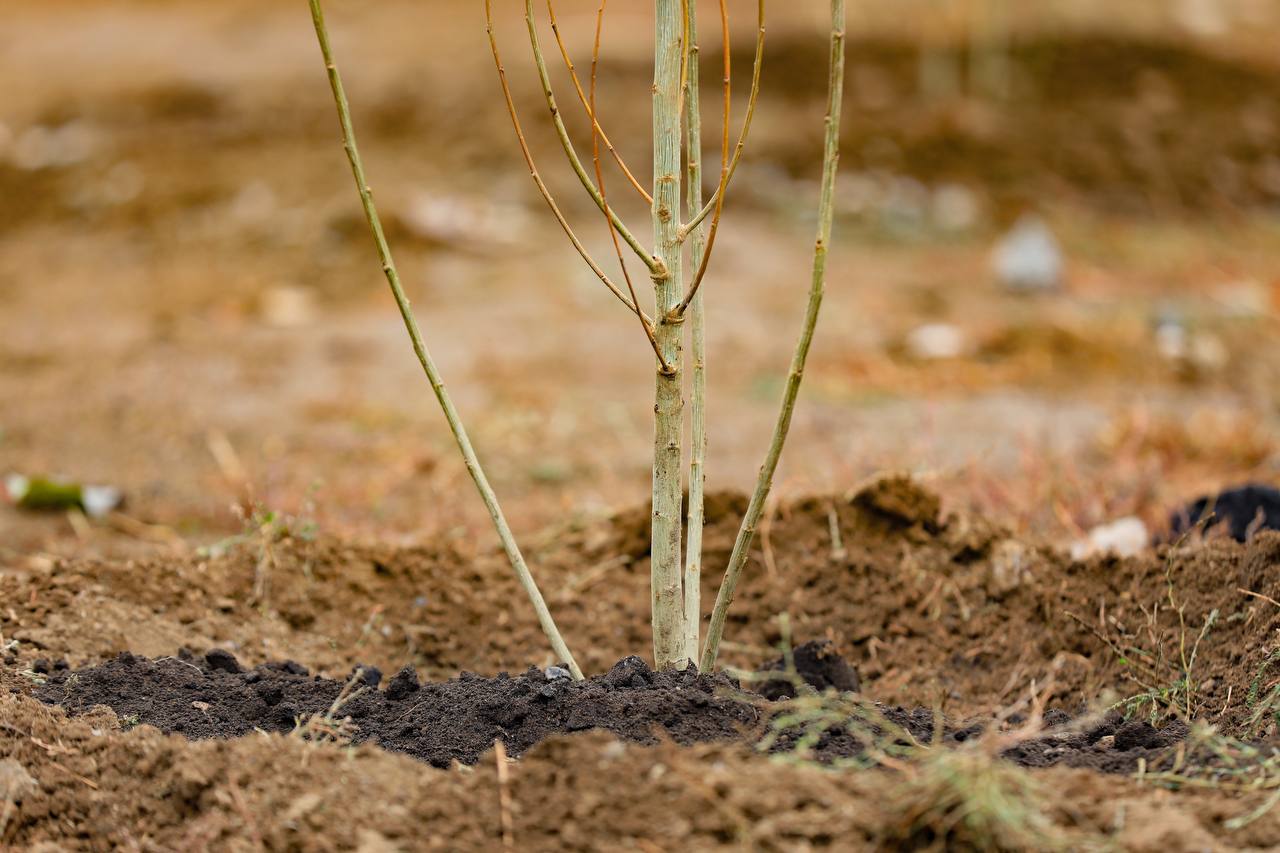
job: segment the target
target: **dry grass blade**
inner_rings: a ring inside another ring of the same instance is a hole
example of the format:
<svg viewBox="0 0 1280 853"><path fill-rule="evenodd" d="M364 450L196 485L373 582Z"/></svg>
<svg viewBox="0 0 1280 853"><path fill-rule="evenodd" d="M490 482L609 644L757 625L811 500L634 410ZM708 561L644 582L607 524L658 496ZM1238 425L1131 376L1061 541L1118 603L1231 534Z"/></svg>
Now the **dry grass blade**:
<svg viewBox="0 0 1280 853"><path fill-rule="evenodd" d="M548 0L547 5L549 21L559 49L576 91L580 102L592 124L593 134L598 136L631 185L649 205L653 202L651 195L636 178L599 123L594 97L595 84L599 53L599 39L600 23L608 0L601 2L597 15L597 34L592 57L591 90L592 94L590 98L584 92L574 64L561 35L554 9L553 0ZM600 189L603 196L604 188L601 183Z"/></svg>
<svg viewBox="0 0 1280 853"><path fill-rule="evenodd" d="M320 1L310 0L314 27L336 106L344 144L359 196L375 243L382 267L417 357L428 379L462 455L467 469L482 498L512 568L535 610L539 623L553 650L569 667L574 677L581 680L582 673L564 641L518 546L440 374L426 346L415 316L402 286L373 198L359 153L347 98L333 55Z"/></svg>
<svg viewBox="0 0 1280 853"><path fill-rule="evenodd" d="M509 85L494 31L492 12L492 0L485 0L486 25L488 38L509 115L512 121L519 146L536 187L564 232L579 255L597 277L619 301L634 313L638 314L646 324L652 325L652 319L616 285L595 261L576 235L538 171L522 127Z"/></svg>

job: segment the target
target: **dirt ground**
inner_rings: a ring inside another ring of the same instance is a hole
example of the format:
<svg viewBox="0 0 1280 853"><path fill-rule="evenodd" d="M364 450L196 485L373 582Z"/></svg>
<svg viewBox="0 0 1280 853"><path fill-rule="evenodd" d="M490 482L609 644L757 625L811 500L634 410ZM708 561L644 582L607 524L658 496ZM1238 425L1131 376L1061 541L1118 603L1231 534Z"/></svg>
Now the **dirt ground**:
<svg viewBox="0 0 1280 853"><path fill-rule="evenodd" d="M965 79L925 92L921 44L942 69L962 55L964 14L912 21L900 3L867 2L851 20L842 184L825 311L777 489L728 628L726 664L756 670L787 643L829 638L858 670L866 700L966 720L1002 718L998 734L853 771L732 742L625 744L599 732L542 739L516 760L437 769L378 747L266 733L192 742L103 709L72 717L31 695L61 665L91 667L124 652L155 658L226 649L248 667L287 659L341 682L357 663L436 681L553 665L407 344L359 217L304 3L63 1L5 8L0 77L10 81L0 118L0 470L119 486L127 502L103 520L0 506L0 845L37 849L414 849L422 847L552 849L1274 849L1280 842L1276 651L1280 626L1280 533L1150 546L1134 557L1069 557L1069 547L1097 524L1137 515L1159 540L1175 507L1206 492L1244 482L1280 484L1280 67L1273 55L1280 19L1268 3L1027 4L1014 12L1006 92L992 93ZM579 264L540 206L509 131L475 2L333 2L330 18L373 183L409 290L433 350L566 637L585 670L600 676L629 654L646 655L651 357L637 328ZM706 600L726 559L770 429L807 283L821 117L823 3L770 25L762 103L707 286L711 385ZM1139 771L1005 767L1021 723L1041 707L1081 720L1114 705L1160 729L1201 720ZM605 40L606 126L632 165L644 162L647 113L645 7L620 4ZM608 236L558 165L514 7L498 20L517 97L545 175L597 257L610 258ZM1027 211L1048 222L1068 259L1063 290L1037 297L1002 292L990 269L992 244ZM956 778L969 790L1018 791L1019 819L973 811L942 780ZM910 336L927 323L955 326L964 344L949 358L922 358ZM564 3L561 22L580 63L588 55L593 3ZM1162 356L1156 321L1177 316L1205 358ZM749 66L750 14L741 13L733 65L742 81Z"/></svg>

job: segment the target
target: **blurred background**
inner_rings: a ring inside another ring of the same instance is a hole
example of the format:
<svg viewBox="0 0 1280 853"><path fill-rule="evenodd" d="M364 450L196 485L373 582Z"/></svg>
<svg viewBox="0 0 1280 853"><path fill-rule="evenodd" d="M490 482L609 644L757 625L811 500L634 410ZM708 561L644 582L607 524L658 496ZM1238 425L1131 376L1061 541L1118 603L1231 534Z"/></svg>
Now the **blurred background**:
<svg viewBox="0 0 1280 853"><path fill-rule="evenodd" d="M955 506L977 508L1025 533L1067 543L1102 523L1134 515L1157 531L1173 506L1206 490L1280 474L1280 328L1280 5L1270 0L860 0L850 3L849 60L838 212L825 311L776 495L847 490L878 469L919 472ZM0 554L128 549L225 537L245 524L231 507L246 499L330 533L406 541L446 536L489 540L486 520L386 291L350 180L305 2L53 0L5 4L0 51L0 345L0 471L116 487L126 502L101 520L0 508ZM652 356L637 327L578 260L537 197L510 129L476 0L333 0L326 4L364 155L407 286L433 350L513 522L536 552L540 534L646 501L649 492ZM710 489L749 489L767 441L808 286L826 71L826 3L804 1L773 10L756 126L729 199L706 293L710 358ZM616 4L606 21L599 118L642 181L648 181L650 4ZM500 0L498 30L519 108L542 171L593 254L612 271L610 238L559 155L533 71L519 3ZM756 4L733 0L736 135L749 81ZM561 30L581 69L588 64L596 4L559 0ZM707 147L718 145L716 26L702 40ZM591 144L562 66L553 78L582 152ZM611 168L614 201L639 234L648 221Z"/></svg>

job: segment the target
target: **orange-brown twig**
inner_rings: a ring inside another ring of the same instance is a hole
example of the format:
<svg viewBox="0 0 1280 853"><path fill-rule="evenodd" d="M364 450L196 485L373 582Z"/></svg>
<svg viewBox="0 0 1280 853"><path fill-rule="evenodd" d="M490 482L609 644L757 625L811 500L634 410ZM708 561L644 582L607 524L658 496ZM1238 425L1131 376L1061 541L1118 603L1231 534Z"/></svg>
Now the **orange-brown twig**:
<svg viewBox="0 0 1280 853"><path fill-rule="evenodd" d="M758 29L755 55L753 65L752 83L743 126L739 136L729 168L729 181L735 175L750 131L759 94L765 39L765 0L758 0ZM716 208L723 193L718 189L716 193L690 221L682 226L682 233L685 237L701 224Z"/></svg>
<svg viewBox="0 0 1280 853"><path fill-rule="evenodd" d="M534 13L533 0L525 0L525 17L530 45L543 93L558 140L573 171L588 194L599 208L606 214L622 238L648 267L652 275L666 277L667 269L663 261L655 254L643 246L614 210L606 206L598 188L586 171L565 126L554 92L547 65L538 36Z"/></svg>
<svg viewBox="0 0 1280 853"><path fill-rule="evenodd" d="M641 196L647 204L652 204L652 196L637 179L600 125L594 99L589 99L582 86L574 64L561 35L554 9L552 0L546 0L550 25L565 64L573 83L579 99L593 127L593 134L597 134L631 185ZM597 36L592 59L592 86L594 90L595 73L599 55L599 21L603 14L605 0L597 14ZM600 186L602 194L604 189Z"/></svg>
<svg viewBox="0 0 1280 853"><path fill-rule="evenodd" d="M639 315L648 326L653 322L635 302L627 297L598 265L587 251L572 229L538 171L519 119L497 43L493 25L492 0L485 0L486 30L508 111L523 155L536 186L564 232L585 262L606 287L630 310Z"/></svg>
<svg viewBox="0 0 1280 853"><path fill-rule="evenodd" d="M599 191L604 202L605 219L626 286L633 302L638 303L636 292L626 264L625 258L607 201L607 191L600 156L600 144L603 134L594 118L596 114L596 85L603 20L608 0L601 0L597 14L591 64L590 89L589 96L585 102L589 115L593 117L592 128L592 153L594 170ZM663 372L670 375L672 369L664 357L658 344L652 326L641 318L643 328ZM572 63L564 48L554 16L553 0L547 0L548 12L558 42L580 95L582 90L574 73Z"/></svg>
<svg viewBox="0 0 1280 853"><path fill-rule="evenodd" d="M721 177L715 197L715 210L709 227L705 245L694 277L684 298L674 311L674 319L681 318L696 294L706 274L718 231L722 213L726 187L730 176L730 157L729 153L731 112L731 48L727 0L719 1L723 46L723 90L724 94L721 163Z"/></svg>

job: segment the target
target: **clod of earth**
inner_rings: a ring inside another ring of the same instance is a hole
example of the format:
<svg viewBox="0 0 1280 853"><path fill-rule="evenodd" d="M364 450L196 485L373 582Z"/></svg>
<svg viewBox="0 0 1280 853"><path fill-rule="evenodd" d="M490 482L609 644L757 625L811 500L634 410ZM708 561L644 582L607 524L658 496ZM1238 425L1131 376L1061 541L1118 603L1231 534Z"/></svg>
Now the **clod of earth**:
<svg viewBox="0 0 1280 853"><path fill-rule="evenodd" d="M1218 494L1202 496L1174 513L1170 519L1170 526L1174 536L1179 536L1205 523L1210 528L1223 527L1232 538L1243 543L1261 530L1280 530L1280 489L1260 484L1250 484L1225 490Z"/></svg>

